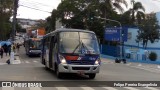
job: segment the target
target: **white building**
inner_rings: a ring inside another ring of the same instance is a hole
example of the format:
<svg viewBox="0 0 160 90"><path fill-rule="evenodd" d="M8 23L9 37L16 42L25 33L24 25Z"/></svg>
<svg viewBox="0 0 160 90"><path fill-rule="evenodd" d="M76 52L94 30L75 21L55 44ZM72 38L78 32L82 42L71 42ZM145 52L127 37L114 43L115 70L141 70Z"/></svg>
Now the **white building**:
<svg viewBox="0 0 160 90"><path fill-rule="evenodd" d="M142 59L142 55L143 55L147 54L145 53L156 52L158 56L157 60L160 60L160 40L157 40L157 41L153 43L152 44L149 40L147 44L147 49L145 50L142 48L143 46L142 42L137 43L136 40L137 37L136 37L138 33L137 31L140 29L136 28L128 28L128 38L127 42L124 42L124 47L125 53L131 53L131 58L134 59ZM157 13L156 14L157 19L159 22L159 26L160 24L160 12L159 12Z"/></svg>
<svg viewBox="0 0 160 90"><path fill-rule="evenodd" d="M43 20L35 20L29 19L17 18L18 25L19 23L23 29L26 29L36 25L39 23L45 21Z"/></svg>

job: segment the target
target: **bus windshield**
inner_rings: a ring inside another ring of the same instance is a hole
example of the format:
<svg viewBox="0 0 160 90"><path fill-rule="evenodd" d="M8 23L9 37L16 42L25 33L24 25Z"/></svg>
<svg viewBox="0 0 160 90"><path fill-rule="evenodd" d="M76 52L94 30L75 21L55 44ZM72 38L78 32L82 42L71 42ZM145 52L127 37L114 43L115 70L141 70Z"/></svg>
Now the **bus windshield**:
<svg viewBox="0 0 160 90"><path fill-rule="evenodd" d="M31 40L30 43L30 47L36 49L40 49L40 41L35 40Z"/></svg>
<svg viewBox="0 0 160 90"><path fill-rule="evenodd" d="M99 49L99 48L96 36L95 34L84 32L61 32L60 35L60 53L67 53L82 54L100 54Z"/></svg>

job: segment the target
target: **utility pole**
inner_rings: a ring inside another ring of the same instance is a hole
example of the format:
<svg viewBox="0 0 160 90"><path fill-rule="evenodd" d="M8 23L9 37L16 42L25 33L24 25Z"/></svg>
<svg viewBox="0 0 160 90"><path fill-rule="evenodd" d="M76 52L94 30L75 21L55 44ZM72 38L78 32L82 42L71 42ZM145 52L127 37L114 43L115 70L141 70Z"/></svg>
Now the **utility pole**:
<svg viewBox="0 0 160 90"><path fill-rule="evenodd" d="M16 18L18 5L18 0L14 0L13 14L12 28L12 43L14 43L14 39L16 28ZM10 63L13 64L14 64L14 54L15 56L14 51L13 49L14 45L12 45L11 48Z"/></svg>
<svg viewBox="0 0 160 90"><path fill-rule="evenodd" d="M120 22L116 20L109 19L98 17L95 18L101 19L107 21L105 20L115 22L119 24L120 28L120 60L124 59L123 58L123 37L122 39L123 35L121 34L123 34L122 30L122 26Z"/></svg>
<svg viewBox="0 0 160 90"><path fill-rule="evenodd" d="M20 0L14 0L14 6L13 11L13 15L12 28L12 42L14 42L14 38L16 30L16 21L17 23L16 18L18 5L18 1Z"/></svg>

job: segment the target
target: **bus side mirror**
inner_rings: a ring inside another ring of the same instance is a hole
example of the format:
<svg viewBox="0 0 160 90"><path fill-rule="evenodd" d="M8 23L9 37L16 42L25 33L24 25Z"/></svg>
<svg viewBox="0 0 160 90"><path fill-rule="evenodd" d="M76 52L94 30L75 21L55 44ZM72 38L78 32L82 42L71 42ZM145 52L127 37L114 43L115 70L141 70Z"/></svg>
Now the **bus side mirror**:
<svg viewBox="0 0 160 90"><path fill-rule="evenodd" d="M99 45L100 43L100 38L97 38Z"/></svg>

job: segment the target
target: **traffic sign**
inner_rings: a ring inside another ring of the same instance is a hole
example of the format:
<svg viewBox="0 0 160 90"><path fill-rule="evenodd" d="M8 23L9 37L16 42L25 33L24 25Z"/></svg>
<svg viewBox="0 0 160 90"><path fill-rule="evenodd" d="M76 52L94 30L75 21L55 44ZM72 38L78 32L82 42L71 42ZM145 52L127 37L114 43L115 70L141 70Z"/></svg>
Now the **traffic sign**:
<svg viewBox="0 0 160 90"><path fill-rule="evenodd" d="M127 30L127 28L123 28L115 27L113 28L105 28L105 34L104 32L105 36L104 34L104 39L108 41L120 41L120 30L122 30L122 34L121 37L122 35L122 39L123 41L127 41L128 28Z"/></svg>

